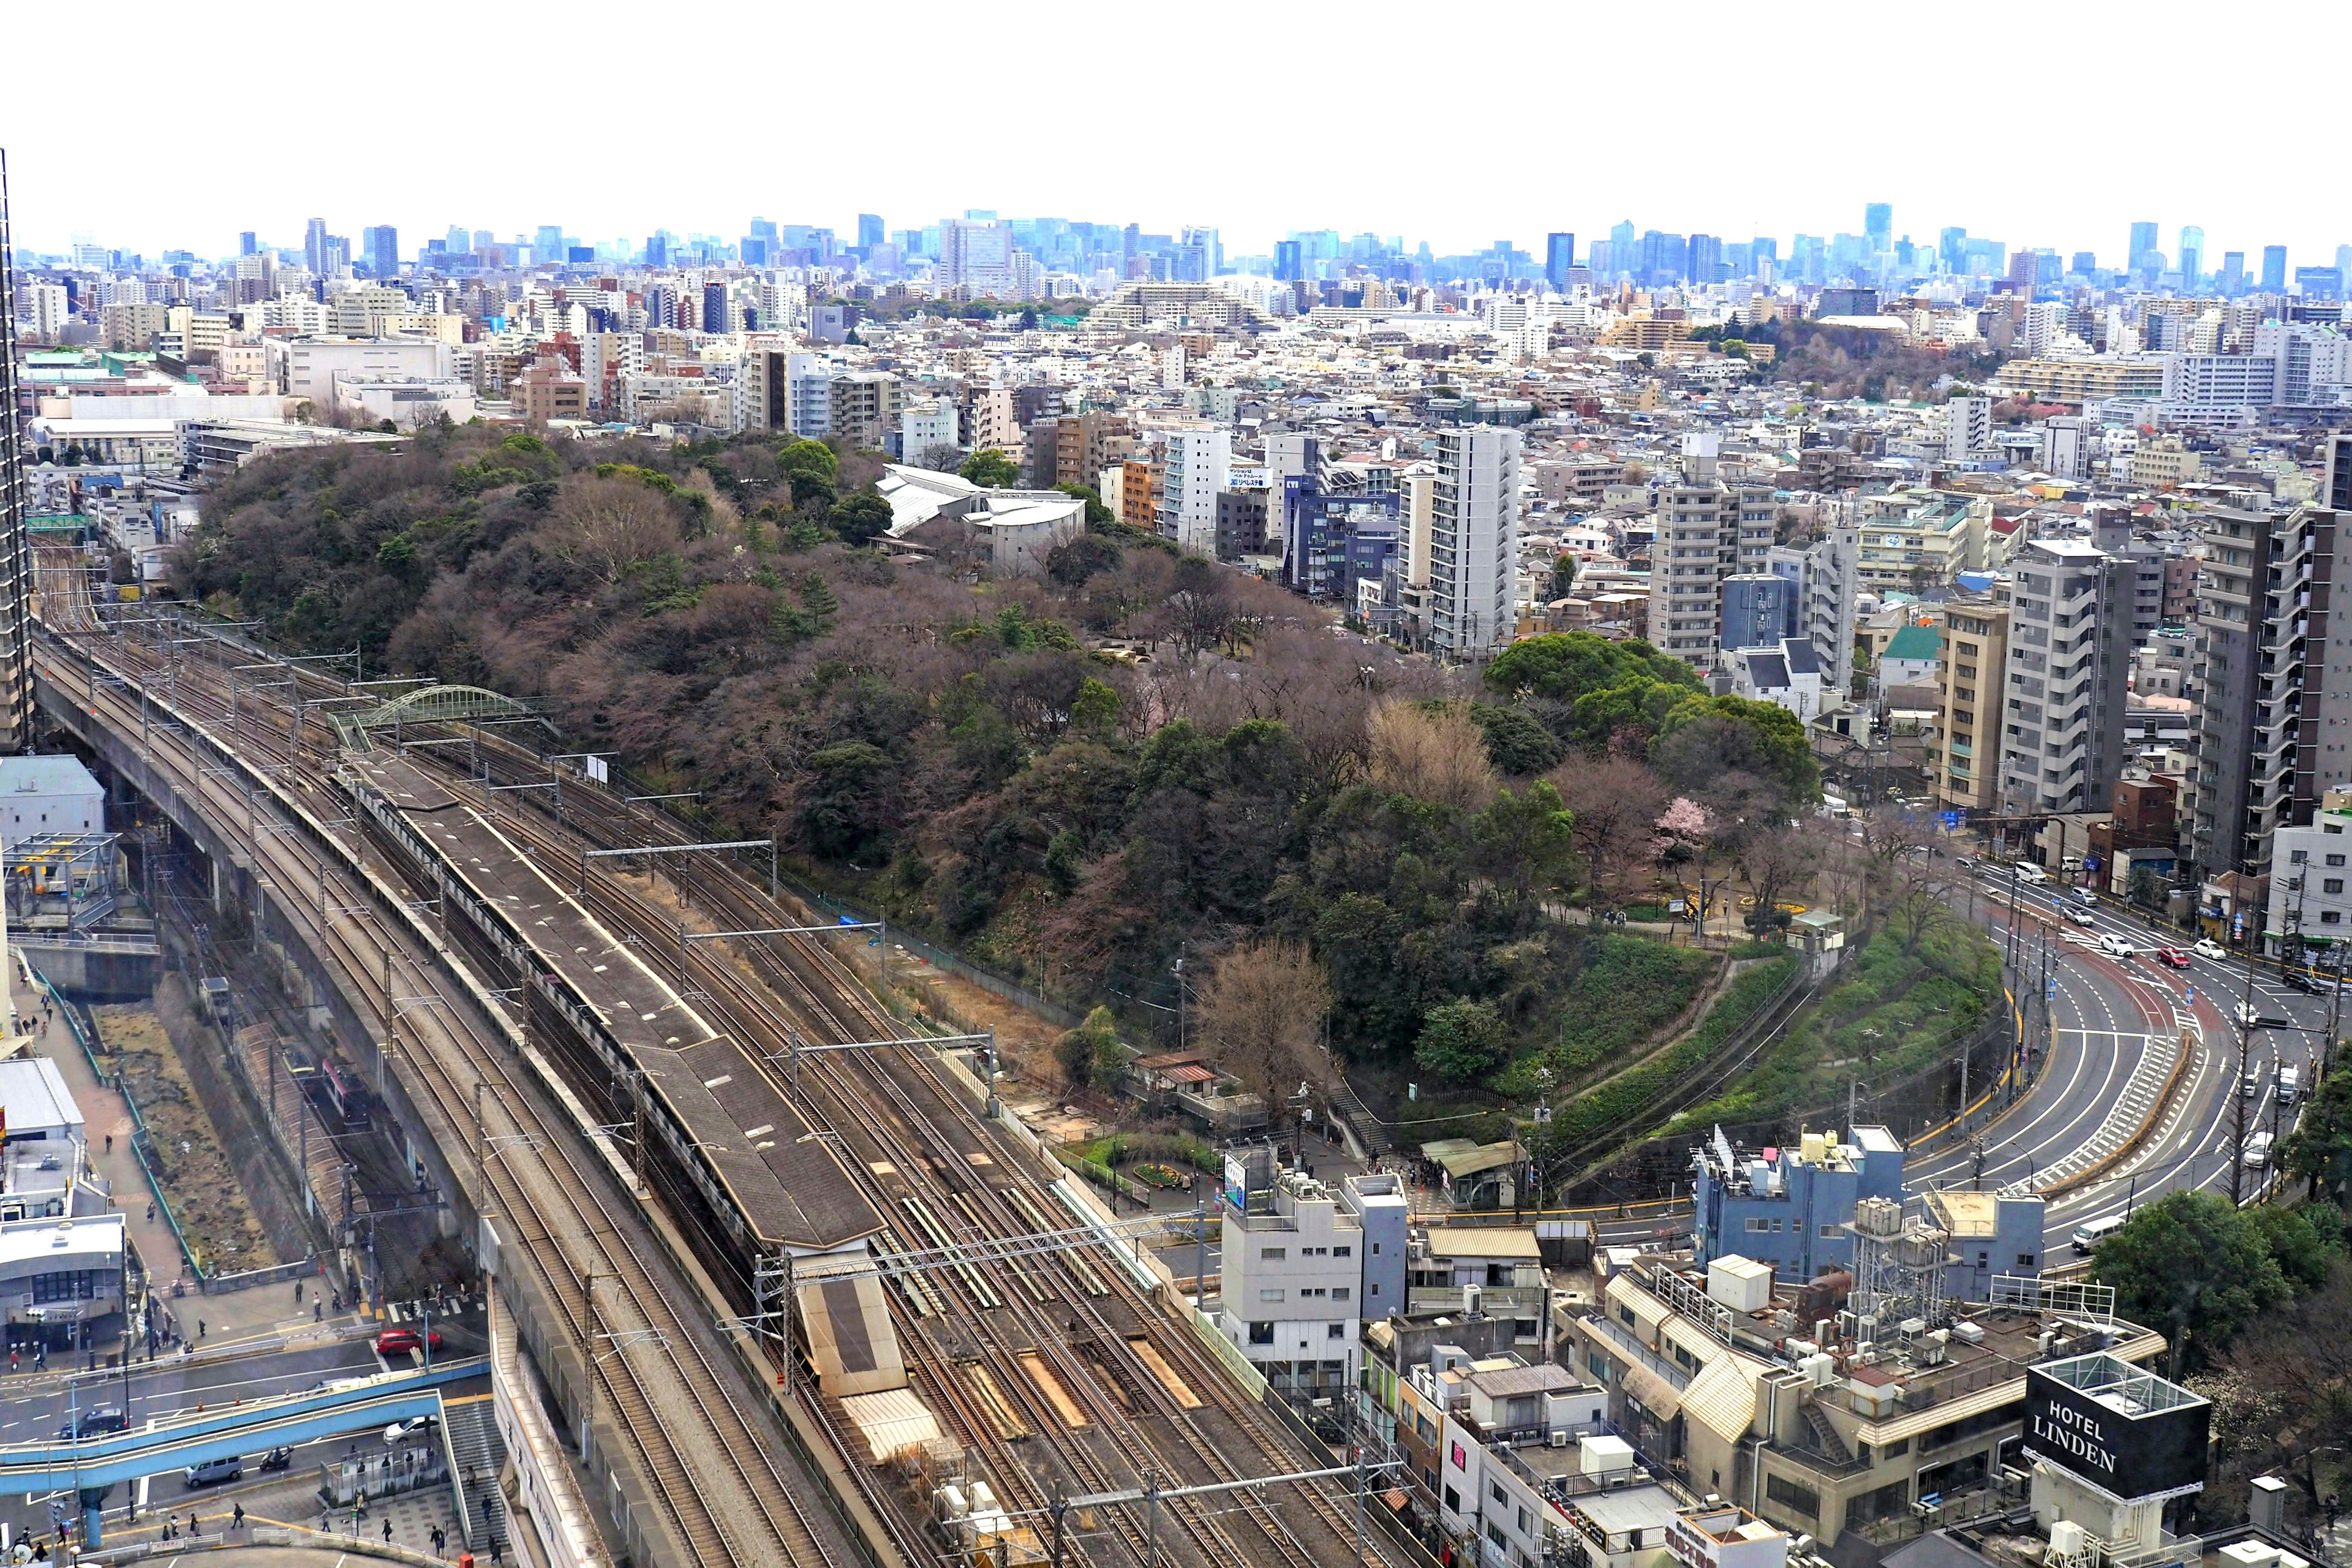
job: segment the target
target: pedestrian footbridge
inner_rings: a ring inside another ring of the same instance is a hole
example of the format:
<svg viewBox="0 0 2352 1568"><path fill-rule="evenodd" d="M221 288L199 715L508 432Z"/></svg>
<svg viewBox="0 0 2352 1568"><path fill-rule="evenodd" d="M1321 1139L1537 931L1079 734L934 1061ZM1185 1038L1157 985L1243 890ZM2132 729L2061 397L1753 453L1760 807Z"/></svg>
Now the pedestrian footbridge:
<svg viewBox="0 0 2352 1568"><path fill-rule="evenodd" d="M249 1457L416 1416L441 1414L441 1386L489 1373L488 1358L467 1357L339 1382L334 1387L178 1413L144 1427L70 1442L58 1440L0 1446L0 1492L37 1493L72 1489L94 1489L230 1457ZM95 1379L84 1384L88 1409L106 1405L108 1384Z"/></svg>

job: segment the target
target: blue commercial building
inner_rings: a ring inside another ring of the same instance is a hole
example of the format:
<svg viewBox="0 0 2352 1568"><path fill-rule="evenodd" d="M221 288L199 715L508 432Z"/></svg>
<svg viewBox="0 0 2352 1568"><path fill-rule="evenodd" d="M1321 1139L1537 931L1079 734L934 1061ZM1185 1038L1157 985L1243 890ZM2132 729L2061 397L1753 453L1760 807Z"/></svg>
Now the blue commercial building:
<svg viewBox="0 0 2352 1568"><path fill-rule="evenodd" d="M1284 571L1286 584L1309 597L1353 605L1360 579L1380 580L1385 565L1400 550L1400 493L1394 489L1370 489L1360 476L1324 465L1311 448L1306 459L1309 471L1283 477L1281 535L1285 557Z"/></svg>
<svg viewBox="0 0 2352 1568"><path fill-rule="evenodd" d="M1836 1132L1800 1131L1797 1146L1748 1150L1732 1145L1719 1131L1696 1153L1694 1258L1701 1268L1714 1258L1735 1256L1770 1264L1782 1280L1801 1284L1822 1273L1853 1267L1853 1219L1863 1199L1907 1204L1906 1152L1901 1141L1884 1126L1856 1126L1843 1142ZM1988 1192L1933 1191L1921 1194L1916 1214L1949 1235L1943 1293L1955 1300L1985 1300L1993 1275L2039 1275L2042 1267L2043 1199Z"/></svg>
<svg viewBox="0 0 2352 1568"><path fill-rule="evenodd" d="M1766 573L1737 574L1723 579L1720 589L1719 647L1725 650L1761 647L1777 647L1783 639L1799 635L1801 584L1785 576Z"/></svg>

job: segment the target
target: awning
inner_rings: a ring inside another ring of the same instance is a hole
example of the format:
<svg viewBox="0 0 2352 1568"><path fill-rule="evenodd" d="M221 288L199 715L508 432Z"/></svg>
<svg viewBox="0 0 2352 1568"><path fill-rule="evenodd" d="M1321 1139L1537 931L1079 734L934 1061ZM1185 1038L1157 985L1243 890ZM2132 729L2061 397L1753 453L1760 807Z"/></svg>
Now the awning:
<svg viewBox="0 0 2352 1568"><path fill-rule="evenodd" d="M1636 1362L1623 1365L1622 1382L1627 1392L1660 1421L1671 1420L1680 1408L1681 1395L1662 1377Z"/></svg>
<svg viewBox="0 0 2352 1568"><path fill-rule="evenodd" d="M1684 1413L1687 1421L1695 1421L1728 1443L1736 1444L1747 1437L1756 1417L1757 1389L1734 1355L1723 1354L1711 1361L1696 1375L1682 1395Z"/></svg>

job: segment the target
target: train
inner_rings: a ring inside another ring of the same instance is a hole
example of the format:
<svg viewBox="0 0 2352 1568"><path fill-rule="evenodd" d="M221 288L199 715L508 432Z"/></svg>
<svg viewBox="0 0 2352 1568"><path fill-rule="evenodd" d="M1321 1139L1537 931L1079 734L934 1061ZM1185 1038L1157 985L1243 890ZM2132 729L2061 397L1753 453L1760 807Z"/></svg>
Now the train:
<svg viewBox="0 0 2352 1568"><path fill-rule="evenodd" d="M370 1125L373 1099L352 1069L331 1058L324 1060L311 1080L314 1097L322 1113L349 1130L363 1129Z"/></svg>

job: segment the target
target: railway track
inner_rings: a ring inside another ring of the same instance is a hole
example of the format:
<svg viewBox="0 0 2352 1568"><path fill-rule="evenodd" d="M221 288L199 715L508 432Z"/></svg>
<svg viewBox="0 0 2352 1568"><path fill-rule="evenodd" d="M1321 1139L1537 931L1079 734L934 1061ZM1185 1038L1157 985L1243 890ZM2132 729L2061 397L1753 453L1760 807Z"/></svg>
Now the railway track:
<svg viewBox="0 0 2352 1568"><path fill-rule="evenodd" d="M1299 1468L1299 1458L1265 1414L1235 1398L1223 1369L1183 1326L1171 1323L1120 1268L1061 1255L1035 1268L1003 1260L961 1268L948 1280L956 1311L916 1312L925 1291L944 1310L937 1285L900 1286L894 1310L912 1329L918 1384L988 1457L1001 1502L1014 1509L1045 1509L1055 1491L1234 1480ZM888 1246L915 1251L936 1242L907 1228L911 1203L955 1239L1034 1232L1055 1209L1042 1186L972 1179L974 1155L1009 1177L1027 1155L993 1138L960 1102L920 1047L889 1047L887 1068L870 1052L818 1053L791 1093L822 1131L863 1156L849 1162L892 1226ZM621 1347L693 1341L646 1261L579 1199L587 1183L509 1190L504 1156L488 1183L501 1211L531 1215L527 1243L576 1336L606 1335L597 1380L655 1470L685 1474L688 1460L673 1435L674 1391L649 1387ZM680 942L679 980L713 1001L730 1026L780 1056L790 1036L829 1043L887 1037L900 1031L850 971L815 938L745 948ZM334 748L317 706L343 693L342 682L295 668L296 705L239 703L233 674L133 640L107 643L149 685L161 679L182 709L230 729L245 752L289 778L323 774ZM1217 1509L1197 1500L1164 1505L1185 1560L1218 1565L1245 1560L1308 1565L1356 1560L1355 1542L1333 1495L1321 1484L1287 1483L1282 1500L1244 1490ZM533 808L495 814L499 828L561 863L576 852L575 832L598 847L685 839L674 823L585 787L572 789L561 829ZM494 1071L502 1106L528 1096L488 1043L476 1039L471 1053L411 1064L452 1129L470 1124L463 1074ZM772 923L774 908L733 868L688 862L676 870L679 890L739 929ZM667 943L677 929L651 898L620 879L591 879L592 911L644 947ZM782 1536L794 1520L719 1520L714 1508L674 1521L692 1548L730 1561L746 1530ZM1010 1399L1033 1434L1050 1434L1051 1462L1027 1463L966 1373L983 1366L998 1408ZM490 768L481 782L535 783L547 777L531 753L488 738L471 750ZM572 1146L537 1110L488 1137L539 1151ZM701 1430L725 1450L727 1429L749 1430L740 1412L702 1404L683 1430ZM608 1275L662 1310L632 1312L604 1292L592 1317L585 1281ZM1143 1359L1139 1346L1205 1398L1188 1406ZM807 1405L839 1449L849 1451L833 1415L813 1399ZM900 1527L861 1467L851 1465L870 1506ZM1139 1556L1145 1527L1122 1515L1112 1528ZM382 983L366 988L380 1008L399 1009ZM759 1476L731 1477L743 1492L761 1492ZM728 1397L704 1357L702 1384ZM820 1546L789 1561L829 1562ZM947 1153L939 1162L906 1157L911 1150ZM1046 1316L1055 1302L1070 1313L1059 1326ZM1067 1423L1066 1401L1083 1411L1083 1425ZM452 762L430 745L418 755ZM1379 1561L1386 1542L1365 1542Z"/></svg>
<svg viewBox="0 0 2352 1568"><path fill-rule="evenodd" d="M423 930L405 930L283 819L272 803L270 831L254 831L247 845L256 875L277 884L286 918L309 921L318 952L341 971L348 994L386 1023L412 1092L422 1091L457 1147L479 1104L488 1111L483 1148L497 1151L477 1167L479 1208L509 1216L508 1250L521 1249L574 1345L581 1345L646 1489L688 1563L834 1564L846 1560L831 1530L820 1530L799 1500L808 1483L781 1467L705 1342L710 1331L677 1300L648 1244L623 1234L608 1215L608 1183L582 1151L577 1131L517 1067L509 1044L476 1018L470 997L446 983ZM156 725L151 707L128 694L158 673L153 658L136 652L112 672L122 680L85 685L89 706L125 731L147 718L148 758L218 824L257 819L252 790L236 791L199 735L231 709L204 679L173 679L178 723ZM242 749L257 763L292 770L308 766L299 741L257 724L241 729ZM52 647L41 647L35 660L61 689L73 690L78 671ZM317 905L286 890L317 886ZM591 1303L592 1279L613 1281Z"/></svg>

